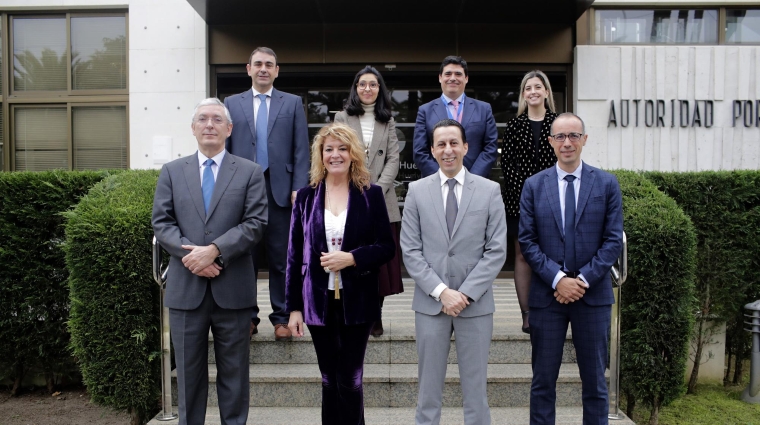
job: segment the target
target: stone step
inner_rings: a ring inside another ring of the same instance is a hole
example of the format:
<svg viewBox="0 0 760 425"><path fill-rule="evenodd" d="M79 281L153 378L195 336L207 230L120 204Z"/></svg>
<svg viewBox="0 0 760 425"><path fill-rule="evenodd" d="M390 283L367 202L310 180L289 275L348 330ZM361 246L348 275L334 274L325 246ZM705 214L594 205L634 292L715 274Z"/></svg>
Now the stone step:
<svg viewBox="0 0 760 425"><path fill-rule="evenodd" d="M301 364L281 365L263 364L250 366L250 406L261 407L318 407L321 403L321 375L316 364ZM416 405L418 382L416 364L366 364L364 371L364 394L366 407L412 407ZM488 364L488 389L489 405L495 407L528 407L532 373L530 364ZM581 385L577 364L562 364L557 385L557 406L581 406ZM448 364L443 399L444 406L461 406L462 402L458 365ZM216 379L217 375L216 365L209 364L209 392L208 405L217 407ZM174 402L176 403L176 379L173 379Z"/></svg>
<svg viewBox="0 0 760 425"><path fill-rule="evenodd" d="M288 425L314 425L320 423L320 407L291 408L283 407L250 407L247 424ZM374 408L370 407L365 409L365 418L367 425L388 425L413 424L415 412L414 407L396 408ZM529 407L491 407L491 413L492 425L523 425L529 422ZM576 425L582 423L582 407L558 407L556 411L556 425ZM440 425L463 425L462 407L443 407ZM218 407L207 407L205 425L221 425ZM147 425L177 425L179 420L165 421L160 421L153 419ZM609 421L614 425L636 425L625 416L622 420ZM173 411L177 412L176 406Z"/></svg>

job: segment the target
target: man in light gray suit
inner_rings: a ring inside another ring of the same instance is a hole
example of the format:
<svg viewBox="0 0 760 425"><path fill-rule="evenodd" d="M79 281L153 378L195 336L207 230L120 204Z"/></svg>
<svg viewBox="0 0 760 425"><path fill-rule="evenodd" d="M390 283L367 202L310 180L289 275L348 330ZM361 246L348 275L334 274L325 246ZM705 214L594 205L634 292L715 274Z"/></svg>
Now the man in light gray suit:
<svg viewBox="0 0 760 425"><path fill-rule="evenodd" d="M255 297L255 285L250 278L254 272L250 251L261 238L267 223L267 199L260 165L225 152L225 139L233 129L229 112L217 98L210 98L199 103L194 112L191 127L198 144L198 153L167 163L161 171L155 192L152 222L156 238L171 255L164 303L170 310L170 325L177 371L180 424L204 424L208 390L208 328L213 332L217 372L217 391L222 424L245 424L248 413L249 389L249 324Z"/></svg>
<svg viewBox="0 0 760 425"><path fill-rule="evenodd" d="M436 124L433 131L432 153L439 166L439 171L409 185L402 219L401 244L406 269L416 283L412 307L415 312L415 327L419 365L418 369L419 389L415 422L419 425L438 424L440 420L444 382L451 336L454 331L463 396L464 420L465 425L485 425L491 423L486 391L488 357L493 327L494 302L492 285L506 258L506 221L498 184L471 173L462 166L468 148L464 129L456 120L446 119Z"/></svg>

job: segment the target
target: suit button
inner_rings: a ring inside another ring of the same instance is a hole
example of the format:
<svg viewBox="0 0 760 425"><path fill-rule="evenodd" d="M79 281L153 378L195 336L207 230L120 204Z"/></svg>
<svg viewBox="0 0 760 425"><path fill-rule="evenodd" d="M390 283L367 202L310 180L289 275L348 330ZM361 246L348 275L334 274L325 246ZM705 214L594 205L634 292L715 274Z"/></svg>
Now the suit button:
<svg viewBox="0 0 760 425"><path fill-rule="evenodd" d="M453 252L449 252L449 257L453 257L454 255L454 253Z"/></svg>
<svg viewBox="0 0 760 425"><path fill-rule="evenodd" d="M209 231L205 231L204 234L206 235L210 235L211 232Z"/></svg>

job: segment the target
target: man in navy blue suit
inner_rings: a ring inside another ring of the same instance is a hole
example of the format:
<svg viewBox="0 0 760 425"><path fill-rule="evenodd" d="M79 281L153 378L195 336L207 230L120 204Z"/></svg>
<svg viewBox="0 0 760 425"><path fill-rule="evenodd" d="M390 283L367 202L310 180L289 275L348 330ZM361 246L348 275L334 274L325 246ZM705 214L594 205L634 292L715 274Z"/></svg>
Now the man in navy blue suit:
<svg viewBox="0 0 760 425"><path fill-rule="evenodd" d="M488 103L467 97L464 93L468 78L467 62L459 56L447 56L442 62L438 78L443 94L438 98L421 106L418 111L413 138L413 158L416 166L424 177L434 174L440 169L431 152L433 130L437 122L447 118L457 120L464 128L469 148L463 162L466 169L474 174L488 178L497 158L497 145L498 133L491 107Z"/></svg>
<svg viewBox="0 0 760 425"><path fill-rule="evenodd" d="M268 204L268 225L264 237L269 267L269 281L270 299L273 311L268 319L274 325L275 340L289 340L292 336L287 326L289 315L285 311L285 273L291 212L296 191L308 184L309 159L310 155L307 125L302 99L298 96L286 93L273 88L273 82L278 77L279 68L275 51L266 47L258 47L251 54L246 69L252 80L252 89L226 98L224 102L236 124L226 142L227 151L260 164L264 173ZM250 334L258 333L258 309L256 304L251 320ZM254 260L256 270L255 281L259 268Z"/></svg>
<svg viewBox="0 0 760 425"><path fill-rule="evenodd" d="M608 424L608 392L605 378L611 309L614 300L609 272L621 252L623 231L622 198L618 182L614 176L581 161L581 153L587 139L583 120L571 113L565 113L558 116L552 125L549 140L558 159L557 165L538 173L526 180L521 196L520 209L519 242L526 260L533 271L529 298L533 377L530 400L530 425L555 424L556 388L568 323L570 323L582 385L583 425Z"/></svg>

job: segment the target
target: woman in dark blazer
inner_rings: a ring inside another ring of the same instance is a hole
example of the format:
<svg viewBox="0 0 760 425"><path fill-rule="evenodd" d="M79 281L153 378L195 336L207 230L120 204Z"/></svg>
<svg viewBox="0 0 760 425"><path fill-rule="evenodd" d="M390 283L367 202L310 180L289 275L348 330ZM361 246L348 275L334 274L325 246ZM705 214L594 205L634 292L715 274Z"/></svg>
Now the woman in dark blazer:
<svg viewBox="0 0 760 425"><path fill-rule="evenodd" d="M397 252L392 259L380 268L379 282L381 310L384 297L404 292L401 274L401 251L399 241L401 218L394 184L399 168L399 149L394 119L391 114L391 102L389 92L380 73L373 67L368 65L357 73L350 89L349 97L344 110L336 114L335 122L344 123L351 127L357 134L366 154L366 164L370 173L370 182L382 188ZM371 335L380 337L384 331L381 319L375 322Z"/></svg>
<svg viewBox="0 0 760 425"><path fill-rule="evenodd" d="M286 308L290 315L288 327L296 338L304 335L304 323L309 327L322 376L322 424L364 424L362 383L364 356L373 323L381 318L378 285L378 268L394 256L395 248L381 187L371 184L363 147L354 131L346 125L335 123L322 128L317 135L312 146L310 185L298 191L292 213L286 272Z"/></svg>
<svg viewBox="0 0 760 425"><path fill-rule="evenodd" d="M514 239L515 258L514 281L523 321L522 331L530 334L528 299L532 272L522 254L517 238L519 222L519 212L520 197L525 180L538 172L554 165L557 160L553 149L548 140L552 123L557 116L552 90L547 76L538 69L526 73L521 83L517 116L508 122L503 139L504 145L501 152L501 166L505 183L503 198L507 217L508 239Z"/></svg>

